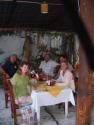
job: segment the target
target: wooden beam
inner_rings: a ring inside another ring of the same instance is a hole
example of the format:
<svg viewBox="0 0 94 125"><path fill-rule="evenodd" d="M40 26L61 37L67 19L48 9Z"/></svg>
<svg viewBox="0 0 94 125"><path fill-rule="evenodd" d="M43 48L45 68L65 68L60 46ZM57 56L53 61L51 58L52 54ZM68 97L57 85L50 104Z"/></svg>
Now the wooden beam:
<svg viewBox="0 0 94 125"><path fill-rule="evenodd" d="M80 73L78 87L77 100L77 104L76 121L76 125L91 125L91 116L92 106L93 102L92 101L94 89L93 88L94 81L93 76L93 72L92 70L94 69L90 69L87 63L86 55L85 52L81 46L80 51L80 66L79 75ZM92 0L80 0L80 14L81 18L84 23L85 27L86 28L89 35L91 39L90 43L91 41L92 43L92 47L94 44L94 12L93 14L94 8L93 10L94 6L94 1ZM82 40L80 43L83 42ZM89 47L88 49L90 49ZM92 59L91 60L92 62Z"/></svg>
<svg viewBox="0 0 94 125"><path fill-rule="evenodd" d="M87 64L87 60L84 52L82 48L80 46L80 64L79 75L80 73L79 79L77 91L77 100L76 115L76 125L91 125L91 118L92 102L92 87L91 80L89 78L89 68Z"/></svg>

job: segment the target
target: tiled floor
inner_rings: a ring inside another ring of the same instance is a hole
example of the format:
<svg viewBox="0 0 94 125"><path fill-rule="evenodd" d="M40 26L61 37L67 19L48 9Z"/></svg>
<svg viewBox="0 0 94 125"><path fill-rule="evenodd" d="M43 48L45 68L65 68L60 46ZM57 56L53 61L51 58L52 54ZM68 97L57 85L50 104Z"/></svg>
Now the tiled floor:
<svg viewBox="0 0 94 125"><path fill-rule="evenodd" d="M64 108L62 107L59 109L57 105L54 106L46 107L47 108L43 107L41 109L41 121L40 125L75 125L75 107L71 106L70 108L69 106L69 113L67 118L65 118L64 113ZM2 88L0 88L0 125L13 125L13 119L11 118L10 105L9 103L9 108L6 109L4 103L5 105L4 100L4 92ZM94 111L92 114L92 125L94 125ZM19 124L17 125L21 125L21 124L19 119Z"/></svg>

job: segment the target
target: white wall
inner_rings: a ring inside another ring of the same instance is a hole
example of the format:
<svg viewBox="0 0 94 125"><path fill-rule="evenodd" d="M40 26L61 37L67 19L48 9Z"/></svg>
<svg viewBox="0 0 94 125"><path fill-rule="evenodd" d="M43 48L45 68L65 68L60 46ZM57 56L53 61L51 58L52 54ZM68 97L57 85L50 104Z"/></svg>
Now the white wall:
<svg viewBox="0 0 94 125"><path fill-rule="evenodd" d="M2 63L5 59L7 57L12 54L17 54L19 58L20 57L21 59L23 48L24 42L24 38L18 37L20 36L13 35L9 36L9 35L6 36L4 35L0 37L0 50L4 51L4 53L2 54L0 54L0 63Z"/></svg>
<svg viewBox="0 0 94 125"><path fill-rule="evenodd" d="M8 57L12 54L17 54L20 59L22 56L23 50L24 40L25 42L24 34L23 37L20 35L4 35L0 37L0 50L4 51L4 53L0 54L0 63L1 63ZM33 39L31 40L33 40L32 49L32 56L35 57L40 53L38 53L38 49L37 47L42 44L43 45L47 45L48 50L50 47L50 46L59 48L62 39L61 39L58 37L57 39L49 37L50 36L45 35L44 37L40 37L39 41L38 39L37 41L37 36ZM31 38L33 35L32 33L32 35Z"/></svg>
<svg viewBox="0 0 94 125"><path fill-rule="evenodd" d="M20 59L21 59L23 51L23 47L25 39L24 34L23 36L19 35L9 35L11 36L7 35L2 35L4 36L0 36L0 50L4 51L4 53L2 54L0 54L0 63L2 63L5 59L7 57L11 55L12 54L17 54ZM33 39L34 34L33 34L31 35L33 44L32 45L32 56L36 57L39 53L38 52L38 46L41 45L47 45L48 50L50 47L54 48L54 47L59 49L60 52L60 47L62 43L62 37L60 36L56 37L56 38L52 36L48 36L46 34L44 37L40 37L38 40L37 35L37 33ZM78 42L79 40L76 34L75 36L75 50L77 53L78 55L79 49L79 42Z"/></svg>

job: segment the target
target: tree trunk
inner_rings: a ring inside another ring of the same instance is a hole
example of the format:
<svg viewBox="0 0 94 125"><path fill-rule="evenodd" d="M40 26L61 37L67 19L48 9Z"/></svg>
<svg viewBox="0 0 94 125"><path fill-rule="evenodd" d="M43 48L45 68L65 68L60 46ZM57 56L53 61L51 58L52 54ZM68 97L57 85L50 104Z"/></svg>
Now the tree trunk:
<svg viewBox="0 0 94 125"><path fill-rule="evenodd" d="M23 61L30 62L31 58L31 41L30 36L26 36L24 44L24 48Z"/></svg>

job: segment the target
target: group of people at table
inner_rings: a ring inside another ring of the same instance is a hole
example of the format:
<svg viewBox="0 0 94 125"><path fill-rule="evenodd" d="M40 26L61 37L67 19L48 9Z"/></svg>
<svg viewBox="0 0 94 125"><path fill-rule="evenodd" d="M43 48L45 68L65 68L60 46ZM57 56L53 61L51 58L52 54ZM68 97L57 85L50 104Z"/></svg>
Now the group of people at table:
<svg viewBox="0 0 94 125"><path fill-rule="evenodd" d="M51 59L51 53L49 52L45 52L44 59L40 64L38 69L36 73L31 67L31 70L29 64L26 62L21 62L18 66L17 60L17 56L15 54L11 55L7 61L2 65L1 66L2 71L7 74L10 80L13 87L13 89L15 97L15 102L17 105L22 103L31 102L32 102L31 96L30 96L32 89L32 87L34 83L34 78L37 81L41 80L46 81L50 78L51 79L53 79L55 84L61 83L65 88L71 88L74 92L75 90L75 86L73 73L71 72L73 69L69 62L68 61L66 57L63 56L65 55L61 55L59 59L59 63ZM37 83L36 81L35 85Z"/></svg>

